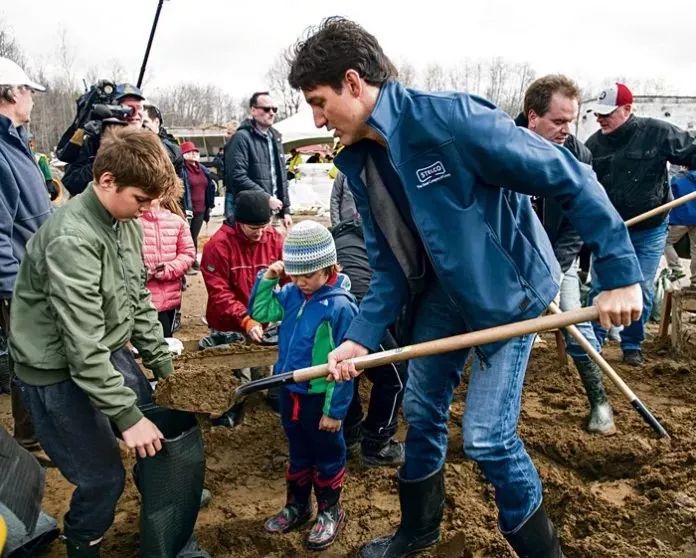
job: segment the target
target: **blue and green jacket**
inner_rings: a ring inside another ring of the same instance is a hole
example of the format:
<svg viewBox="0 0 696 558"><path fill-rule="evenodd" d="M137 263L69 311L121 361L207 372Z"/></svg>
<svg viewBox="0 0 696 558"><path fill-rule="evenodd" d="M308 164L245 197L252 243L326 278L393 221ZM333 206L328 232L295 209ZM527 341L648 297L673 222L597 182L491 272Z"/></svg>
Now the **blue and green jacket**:
<svg viewBox="0 0 696 558"><path fill-rule="evenodd" d="M352 320L357 314L357 307L354 297L348 292L350 282L347 276L340 274L334 284L327 283L308 298L291 282L278 290L278 279L265 279L261 271L251 294L249 306L252 318L260 322L282 321L279 329L278 360L274 368L274 375L328 362L328 355L342 340ZM326 394L323 414L337 420L344 420L353 395L352 381L342 382L328 382L324 377L287 386L289 390L302 394Z"/></svg>

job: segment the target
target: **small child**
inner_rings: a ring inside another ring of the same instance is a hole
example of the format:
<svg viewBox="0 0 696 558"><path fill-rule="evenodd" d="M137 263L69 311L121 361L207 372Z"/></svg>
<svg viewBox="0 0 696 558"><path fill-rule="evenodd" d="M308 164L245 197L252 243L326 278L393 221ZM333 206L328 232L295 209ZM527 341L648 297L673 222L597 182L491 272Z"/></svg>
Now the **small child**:
<svg viewBox="0 0 696 558"><path fill-rule="evenodd" d="M163 327L164 337L172 337L176 312L181 304L184 277L195 261L195 250L190 230L176 199L169 196L165 199L152 200L150 210L143 213L140 219L143 230L143 258L147 273L147 281L146 286L152 296L152 303L158 313L158 318Z"/></svg>
<svg viewBox="0 0 696 558"><path fill-rule="evenodd" d="M325 227L313 221L303 221L290 230L283 246L283 261L274 262L256 282L250 303L252 319L263 323L282 320L279 330L279 358L273 372L277 374L327 362L329 352L343 340L343 336L357 311L354 297L348 291L350 284L348 278L339 272L333 238ZM282 424L289 442L289 462L287 472L287 499L285 508L265 522L265 529L271 533L285 533L303 525L312 518L310 498L313 486L319 510L316 522L307 537L306 544L311 550L321 550L333 543L346 517L339 500L345 474L346 448L341 429L352 395L352 382L333 383L322 378L283 387L280 399ZM284 271L292 281L280 290L276 288Z"/></svg>

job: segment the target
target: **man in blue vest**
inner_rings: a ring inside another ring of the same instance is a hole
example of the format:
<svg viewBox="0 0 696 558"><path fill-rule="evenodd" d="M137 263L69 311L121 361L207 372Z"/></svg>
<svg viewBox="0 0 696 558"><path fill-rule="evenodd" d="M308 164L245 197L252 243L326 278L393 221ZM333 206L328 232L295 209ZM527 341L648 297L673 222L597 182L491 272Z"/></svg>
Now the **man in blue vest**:
<svg viewBox="0 0 696 558"><path fill-rule="evenodd" d="M411 336L416 343L539 316L559 290L560 271L547 236L531 207L529 194L558 199L578 233L594 249L596 271L603 291L595 301L603 325L626 324L641 315L640 268L623 223L588 166L579 163L571 153L516 125L506 114L484 99L460 93L429 93L406 89L396 81L397 71L374 37L352 21L330 17L296 46L288 82L302 91L313 112L316 126L331 129L345 147L335 164L347 177L363 226L373 276L367 293L341 345L329 355L329 369L337 381L358 375L350 359L376 349L386 330L409 297L415 297ZM494 489L501 531L520 557L562 557L559 538L543 507L540 478L516 431L523 381L533 339L531 335L476 348L468 389L463 427L464 451L477 462ZM361 558L406 556L438 542L444 505L444 467L450 402L469 353L468 349L410 361L403 407L408 426L405 461L399 472L401 523L395 534L373 540L360 550Z"/></svg>

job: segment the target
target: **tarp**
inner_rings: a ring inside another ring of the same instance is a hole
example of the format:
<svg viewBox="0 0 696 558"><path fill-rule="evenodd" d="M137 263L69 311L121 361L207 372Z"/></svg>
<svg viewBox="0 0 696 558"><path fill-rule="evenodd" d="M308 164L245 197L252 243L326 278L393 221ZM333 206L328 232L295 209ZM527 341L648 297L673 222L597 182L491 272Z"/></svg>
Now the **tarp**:
<svg viewBox="0 0 696 558"><path fill-rule="evenodd" d="M328 131L325 127L319 128L315 127L311 108L307 105L304 102L297 113L292 116L274 124L274 128L282 134L283 146L286 153L290 152L292 148L306 145L327 144L333 146L334 140L333 133Z"/></svg>

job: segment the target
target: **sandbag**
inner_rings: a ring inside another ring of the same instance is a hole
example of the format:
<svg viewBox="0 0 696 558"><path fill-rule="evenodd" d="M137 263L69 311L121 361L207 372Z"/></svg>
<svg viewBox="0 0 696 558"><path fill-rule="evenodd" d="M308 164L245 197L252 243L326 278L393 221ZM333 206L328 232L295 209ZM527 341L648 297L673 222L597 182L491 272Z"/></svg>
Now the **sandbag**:
<svg viewBox="0 0 696 558"><path fill-rule="evenodd" d="M141 494L140 527L140 556L150 558L210 558L206 552L198 548L194 535L194 529L201 499L205 468L205 458L201 433L194 415L189 413L167 409L153 405L140 407L145 416L158 427L165 437L162 450L153 457L138 458L134 471L136 484Z"/></svg>

